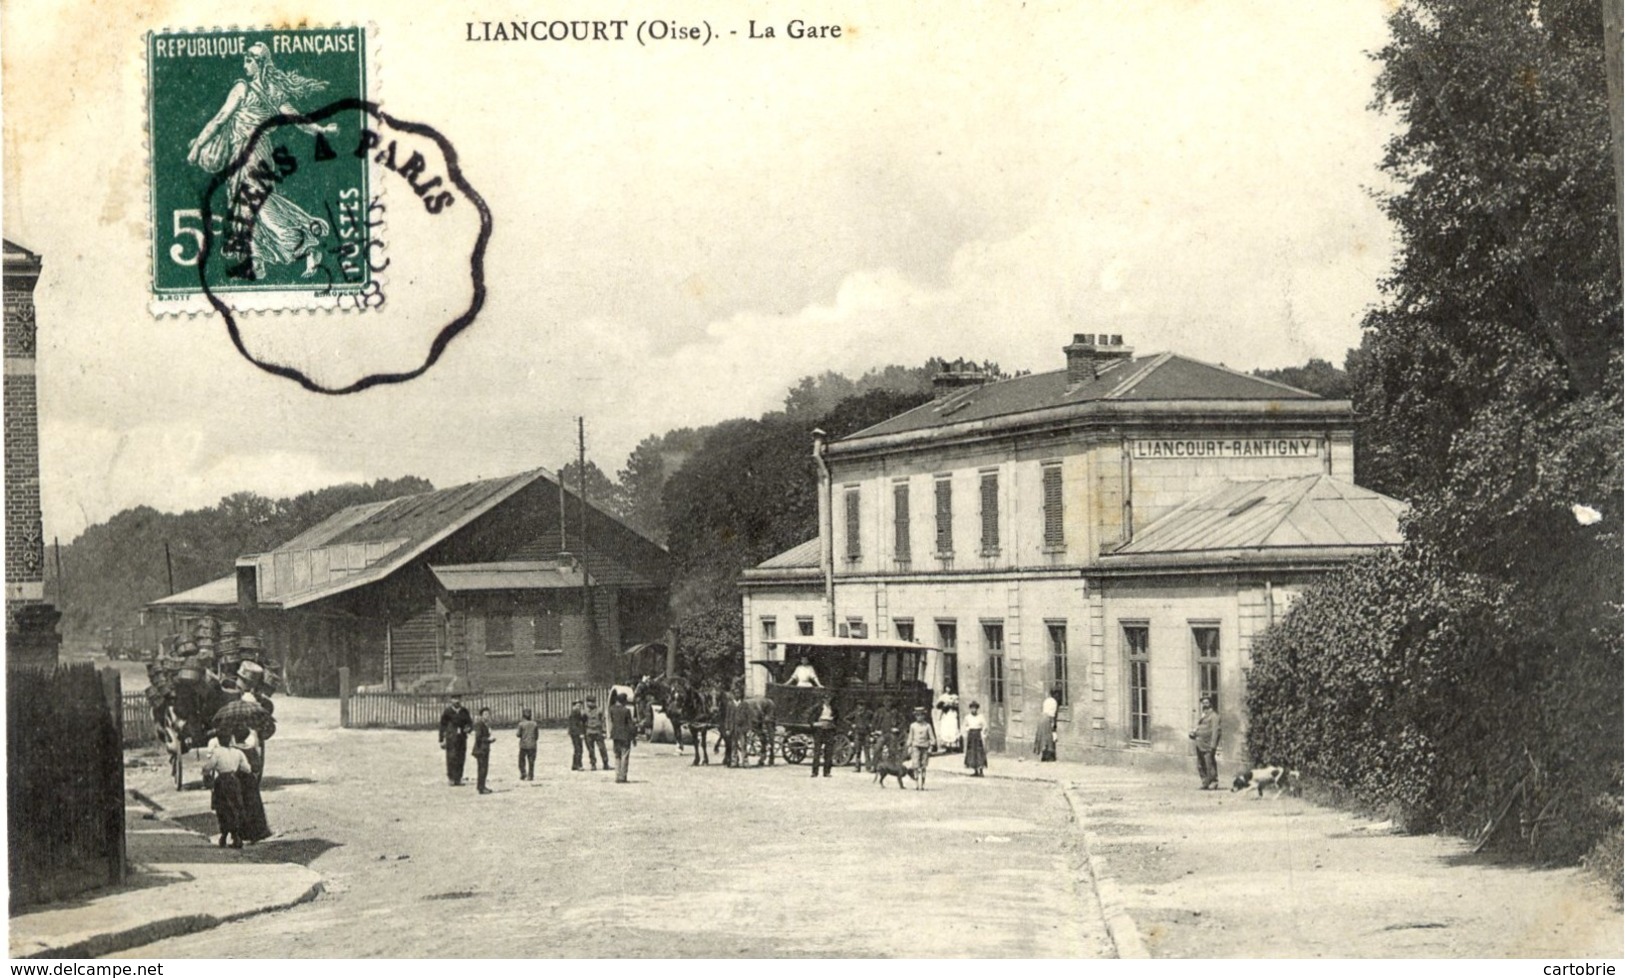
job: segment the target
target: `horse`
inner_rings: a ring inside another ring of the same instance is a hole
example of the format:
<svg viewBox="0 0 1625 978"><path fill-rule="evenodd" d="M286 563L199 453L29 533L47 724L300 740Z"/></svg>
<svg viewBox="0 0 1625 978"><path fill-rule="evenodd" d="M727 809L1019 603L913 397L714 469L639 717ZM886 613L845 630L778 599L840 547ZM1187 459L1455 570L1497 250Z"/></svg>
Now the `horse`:
<svg viewBox="0 0 1625 978"><path fill-rule="evenodd" d="M639 728L652 738L654 721L653 707L659 706L671 725L678 754L683 753L682 733L687 684L681 677L666 678L645 676L640 680L635 693Z"/></svg>
<svg viewBox="0 0 1625 978"><path fill-rule="evenodd" d="M680 718L688 729L695 745L695 755L691 766L702 764L710 765L708 737L711 730L722 727L722 694L715 685L707 685L703 688L683 682L673 698ZM679 731L679 745L681 742L681 725Z"/></svg>

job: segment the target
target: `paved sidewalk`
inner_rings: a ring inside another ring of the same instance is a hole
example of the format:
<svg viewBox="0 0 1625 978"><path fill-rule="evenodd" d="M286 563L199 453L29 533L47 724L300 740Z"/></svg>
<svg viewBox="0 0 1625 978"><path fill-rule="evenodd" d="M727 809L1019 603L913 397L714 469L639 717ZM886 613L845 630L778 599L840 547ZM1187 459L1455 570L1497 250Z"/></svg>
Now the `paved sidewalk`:
<svg viewBox="0 0 1625 978"><path fill-rule="evenodd" d="M1544 869L1473 852L1465 842L1442 835L1399 835L1391 825L1291 797L1197 790L1195 774L1070 762L1044 763L995 754L986 777L1046 780L1060 783L1072 803L1118 955L1160 958L1307 957L1618 958L1625 954L1625 920L1602 885L1574 868ZM963 774L953 754L932 767Z"/></svg>
<svg viewBox="0 0 1625 978"><path fill-rule="evenodd" d="M9 953L11 957L75 958L96 957L144 945L160 939L214 927L231 920L289 907L314 898L321 890L321 876L303 866L274 860L268 842L242 850L220 849L196 829L208 825L206 791L187 792L186 811L160 811L156 804L133 792L126 809L127 854L131 869L126 884L58 902L9 918Z"/></svg>

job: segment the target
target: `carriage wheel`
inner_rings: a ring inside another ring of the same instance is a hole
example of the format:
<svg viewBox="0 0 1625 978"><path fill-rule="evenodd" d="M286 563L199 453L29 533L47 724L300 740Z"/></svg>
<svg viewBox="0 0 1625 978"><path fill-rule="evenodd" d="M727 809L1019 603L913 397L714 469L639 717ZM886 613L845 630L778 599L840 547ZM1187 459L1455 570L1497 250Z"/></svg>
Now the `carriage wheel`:
<svg viewBox="0 0 1625 978"><path fill-rule="evenodd" d="M762 739L756 731L752 730L743 734L740 750L742 757L747 760L753 758L762 757L764 753Z"/></svg>
<svg viewBox="0 0 1625 978"><path fill-rule="evenodd" d="M801 764L814 747L811 737L803 733L793 733L785 736L782 746L781 755L790 764Z"/></svg>
<svg viewBox="0 0 1625 978"><path fill-rule="evenodd" d="M854 746L850 737L843 734L838 737L834 746L833 755L833 764L838 767L843 767L851 762L854 750Z"/></svg>

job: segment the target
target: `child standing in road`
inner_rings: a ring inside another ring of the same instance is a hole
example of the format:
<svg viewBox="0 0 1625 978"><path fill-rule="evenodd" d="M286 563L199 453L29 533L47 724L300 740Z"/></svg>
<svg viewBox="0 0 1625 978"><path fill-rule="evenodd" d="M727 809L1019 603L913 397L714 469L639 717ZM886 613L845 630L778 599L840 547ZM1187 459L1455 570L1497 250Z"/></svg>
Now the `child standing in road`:
<svg viewBox="0 0 1625 978"><path fill-rule="evenodd" d="M490 709L482 706L474 726L474 735L472 752L477 764L477 786L479 794L493 793L487 786L487 780L491 745L494 739L490 730Z"/></svg>
<svg viewBox="0 0 1625 978"><path fill-rule="evenodd" d="M906 746L912 757L917 790L924 790L926 771L931 753L937 743L936 735L927 717L927 711L923 706L914 709L914 719L906 735Z"/></svg>
<svg viewBox="0 0 1625 978"><path fill-rule="evenodd" d="M518 757L520 780L534 781L534 776L539 730L539 725L533 718L533 711L529 708L525 708L522 713L522 719L517 727L517 735L519 742L519 752Z"/></svg>

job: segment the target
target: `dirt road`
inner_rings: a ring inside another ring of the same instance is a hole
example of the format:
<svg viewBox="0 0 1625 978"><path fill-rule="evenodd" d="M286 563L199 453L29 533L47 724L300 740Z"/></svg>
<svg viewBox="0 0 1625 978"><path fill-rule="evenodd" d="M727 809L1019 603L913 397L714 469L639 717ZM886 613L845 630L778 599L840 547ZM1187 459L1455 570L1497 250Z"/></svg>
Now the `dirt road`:
<svg viewBox="0 0 1625 978"><path fill-rule="evenodd" d="M334 702L288 699L278 704L279 733L270 745L265 797L275 837L245 851L244 860L300 861L326 877L328 892L310 904L128 952L140 957L908 956L1103 957L1112 952L1063 797L1054 784L938 776L925 793L876 787L868 777L839 771L830 779L810 779L806 766L757 770L694 769L668 745L638 745L630 785L615 785L608 774L569 772L567 738L545 730L536 782L517 781L513 731L499 731L490 796L447 786L433 732L337 730ZM130 770L130 782L201 830L213 826L204 791L175 792L156 753L151 767Z"/></svg>

